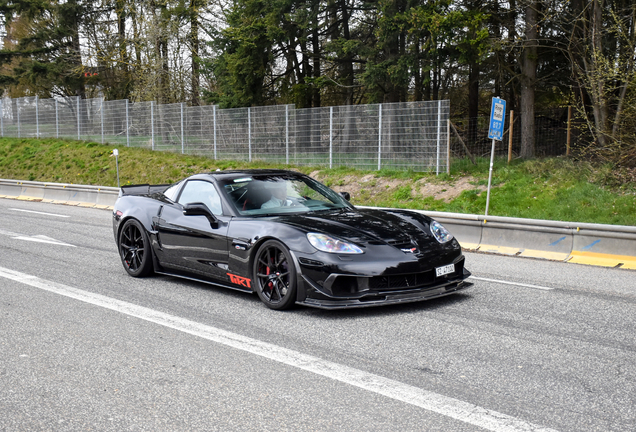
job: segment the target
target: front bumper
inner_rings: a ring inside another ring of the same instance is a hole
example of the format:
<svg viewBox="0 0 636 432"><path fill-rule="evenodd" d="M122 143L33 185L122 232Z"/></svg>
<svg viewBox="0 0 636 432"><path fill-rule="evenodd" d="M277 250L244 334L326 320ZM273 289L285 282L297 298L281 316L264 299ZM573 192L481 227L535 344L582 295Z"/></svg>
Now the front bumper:
<svg viewBox="0 0 636 432"><path fill-rule="evenodd" d="M353 298L340 298L321 296L318 298L307 298L297 304L323 309L341 309L360 308L394 304L401 304L428 300L441 297L452 294L465 289L474 284L465 280L472 274L464 268L463 273L459 278L446 280L435 285L412 289L372 292Z"/></svg>

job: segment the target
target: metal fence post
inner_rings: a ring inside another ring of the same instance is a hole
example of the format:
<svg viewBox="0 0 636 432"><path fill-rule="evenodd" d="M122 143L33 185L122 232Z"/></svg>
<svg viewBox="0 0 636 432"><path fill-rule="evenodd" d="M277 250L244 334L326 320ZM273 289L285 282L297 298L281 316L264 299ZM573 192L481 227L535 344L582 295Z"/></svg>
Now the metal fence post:
<svg viewBox="0 0 636 432"><path fill-rule="evenodd" d="M126 126L126 135L127 147L130 147L129 127L129 101L127 98L125 101Z"/></svg>
<svg viewBox="0 0 636 432"><path fill-rule="evenodd" d="M440 152L441 130L441 100L438 100L438 110L437 115L438 113L437 130L437 147L436 168L436 175L439 175L439 166Z"/></svg>
<svg viewBox="0 0 636 432"><path fill-rule="evenodd" d="M81 136L80 111L80 96L76 96L77 119L77 132L78 140L81 140Z"/></svg>
<svg viewBox="0 0 636 432"><path fill-rule="evenodd" d="M39 127L39 98L37 94L35 97L36 117L36 138L40 139L39 138L40 136Z"/></svg>
<svg viewBox="0 0 636 432"><path fill-rule="evenodd" d="M450 129L450 119L451 118L447 119L447 174L451 175L450 174L451 160L451 150Z"/></svg>
<svg viewBox="0 0 636 432"><path fill-rule="evenodd" d="M214 156L215 161L217 158L217 128L216 109L216 105L213 105L213 136Z"/></svg>
<svg viewBox="0 0 636 432"><path fill-rule="evenodd" d="M332 168L333 156L333 121L332 123L333 117L333 106L330 107L329 128L329 166L330 170Z"/></svg>
<svg viewBox="0 0 636 432"><path fill-rule="evenodd" d="M104 144L104 97L101 98L100 113L101 133L101 143Z"/></svg>
<svg viewBox="0 0 636 432"><path fill-rule="evenodd" d="M184 105L183 101L180 105L181 119L181 153L184 154Z"/></svg>
<svg viewBox="0 0 636 432"><path fill-rule="evenodd" d="M248 157L248 161L251 162L252 160L252 152L251 131L251 109L252 108L248 107L248 153L249 151Z"/></svg>
<svg viewBox="0 0 636 432"><path fill-rule="evenodd" d="M21 131L20 116L19 97L16 101L17 118L18 132L18 138L22 137L21 136Z"/></svg>
<svg viewBox="0 0 636 432"><path fill-rule="evenodd" d="M59 139L59 122L58 103L58 99L55 99L55 111L56 121L55 119L56 127L56 138Z"/></svg>
<svg viewBox="0 0 636 432"><path fill-rule="evenodd" d="M382 104L379 104L379 108L378 133L378 171L382 170L381 169L381 157L382 135Z"/></svg>
<svg viewBox="0 0 636 432"><path fill-rule="evenodd" d="M151 121L151 147L154 152L155 149L154 130L154 101L151 101L150 109Z"/></svg>
<svg viewBox="0 0 636 432"><path fill-rule="evenodd" d="M4 109L3 99L0 99L0 133L3 138L4 136L4 112L3 107Z"/></svg>
<svg viewBox="0 0 636 432"><path fill-rule="evenodd" d="M509 117L510 117L509 122L509 136L508 157L508 164L510 164L512 157L513 131L514 133L514 110L510 110ZM566 154L567 155L569 155L569 141L568 143L568 148ZM568 135L569 133L569 129L568 130ZM569 127L569 123L568 126Z"/></svg>
<svg viewBox="0 0 636 432"><path fill-rule="evenodd" d="M286 146L286 164L289 164L289 105L285 105L285 126Z"/></svg>
<svg viewBox="0 0 636 432"><path fill-rule="evenodd" d="M570 156L571 152L571 132L572 110L572 106L568 106L567 132L566 145L566 156ZM511 123L510 130L512 130L512 116L510 122L510 125Z"/></svg>

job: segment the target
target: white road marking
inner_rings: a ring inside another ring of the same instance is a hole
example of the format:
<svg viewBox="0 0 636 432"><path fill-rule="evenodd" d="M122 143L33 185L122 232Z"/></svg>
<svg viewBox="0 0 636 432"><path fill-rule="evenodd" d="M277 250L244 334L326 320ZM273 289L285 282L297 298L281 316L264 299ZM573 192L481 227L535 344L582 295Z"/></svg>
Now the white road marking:
<svg viewBox="0 0 636 432"><path fill-rule="evenodd" d="M9 231L7 231L0 229L0 235L4 235L13 237L20 236L20 234Z"/></svg>
<svg viewBox="0 0 636 432"><path fill-rule="evenodd" d="M20 234L10 231L0 230L0 235L5 235L17 240L31 241L33 242L54 244L60 246L65 246L76 247L75 245L69 244L41 234L30 236Z"/></svg>
<svg viewBox="0 0 636 432"><path fill-rule="evenodd" d="M39 235L29 236L16 233L10 231L0 230L0 235L5 235L15 239L27 241L38 242L58 245L65 246L76 247L75 245L69 244L43 235Z"/></svg>
<svg viewBox="0 0 636 432"><path fill-rule="evenodd" d="M473 425L495 432L557 432L552 429L542 427L505 414L474 405L460 400L445 396L377 375L247 337L147 308L43 279L30 275L0 267L0 276L21 283L141 319L183 332L310 372L400 401Z"/></svg>
<svg viewBox="0 0 636 432"><path fill-rule="evenodd" d="M17 235L19 236L12 237L15 239L36 242L52 244L63 246L76 247L76 246L71 244L65 243L43 235L27 236L23 236Z"/></svg>
<svg viewBox="0 0 636 432"><path fill-rule="evenodd" d="M32 213L50 216L67 218L71 216L65 215L50 213L36 211L28 210L13 208L9 208L9 210L17 211L22 212Z"/></svg>
<svg viewBox="0 0 636 432"><path fill-rule="evenodd" d="M524 287L543 290L554 290L554 288L534 285L507 281L491 279L472 276L470 276L469 279L481 280L482 281L497 283Z"/></svg>

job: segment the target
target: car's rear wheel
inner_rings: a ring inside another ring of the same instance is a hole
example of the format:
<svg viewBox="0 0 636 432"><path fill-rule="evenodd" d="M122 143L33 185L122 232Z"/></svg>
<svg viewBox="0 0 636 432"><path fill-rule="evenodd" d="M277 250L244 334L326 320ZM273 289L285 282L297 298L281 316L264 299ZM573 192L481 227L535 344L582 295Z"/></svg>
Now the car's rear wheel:
<svg viewBox="0 0 636 432"><path fill-rule="evenodd" d="M261 300L271 309L280 310L287 309L294 305L296 297L296 271L290 254L287 248L281 242L274 240L268 240L258 249L254 263L253 272L256 291Z"/></svg>
<svg viewBox="0 0 636 432"><path fill-rule="evenodd" d="M134 219L128 219L120 231L118 244L121 260L124 267L128 274L134 277L141 277L149 275L153 270L153 266L149 239L147 234L141 223Z"/></svg>

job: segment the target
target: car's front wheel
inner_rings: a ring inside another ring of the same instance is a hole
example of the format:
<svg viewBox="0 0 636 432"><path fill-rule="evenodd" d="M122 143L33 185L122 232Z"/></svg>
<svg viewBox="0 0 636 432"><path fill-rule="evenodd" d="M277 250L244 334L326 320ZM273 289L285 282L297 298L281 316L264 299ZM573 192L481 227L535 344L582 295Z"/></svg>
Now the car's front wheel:
<svg viewBox="0 0 636 432"><path fill-rule="evenodd" d="M120 232L119 237L118 246L121 260L124 267L128 274L134 277L141 277L149 275L153 270L153 266L150 247L150 242L147 234L141 223L134 219L129 219L124 224Z"/></svg>
<svg viewBox="0 0 636 432"><path fill-rule="evenodd" d="M296 271L290 254L287 248L281 242L274 240L269 240L262 244L258 250L254 261L253 272L256 291L261 300L271 309L280 310L287 309L294 305L296 297Z"/></svg>

